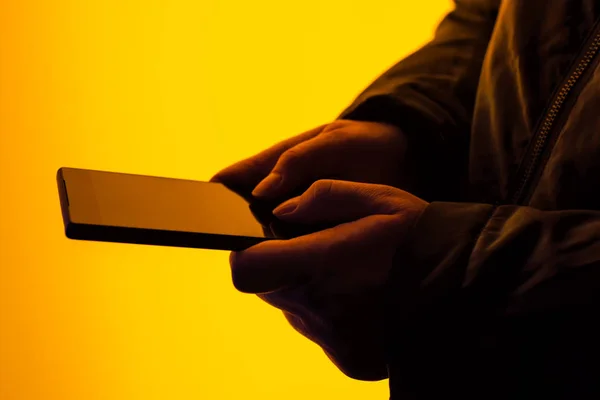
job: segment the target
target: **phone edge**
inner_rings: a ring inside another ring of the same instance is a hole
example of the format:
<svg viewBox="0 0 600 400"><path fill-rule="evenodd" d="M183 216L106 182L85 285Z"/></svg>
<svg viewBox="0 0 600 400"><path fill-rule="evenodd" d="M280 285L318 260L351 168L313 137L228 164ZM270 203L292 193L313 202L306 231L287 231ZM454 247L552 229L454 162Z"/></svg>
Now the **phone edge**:
<svg viewBox="0 0 600 400"><path fill-rule="evenodd" d="M68 233L70 224L71 224L69 212L69 206L68 193L66 187L66 182L64 178L64 171L67 167L62 167L57 170L56 175L56 179L62 218L65 235L69 237Z"/></svg>
<svg viewBox="0 0 600 400"><path fill-rule="evenodd" d="M213 250L240 251L267 240L273 240L269 238L257 238L206 234L194 232L183 232L145 229L125 227L115 227L111 226L70 223L67 232L67 238L78 240L145 245Z"/></svg>

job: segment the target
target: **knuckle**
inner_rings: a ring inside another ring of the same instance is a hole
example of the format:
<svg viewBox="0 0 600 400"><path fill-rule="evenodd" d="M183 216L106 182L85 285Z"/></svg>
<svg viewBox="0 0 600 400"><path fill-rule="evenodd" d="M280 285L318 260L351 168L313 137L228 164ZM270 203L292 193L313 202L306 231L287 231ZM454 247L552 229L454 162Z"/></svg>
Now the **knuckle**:
<svg viewBox="0 0 600 400"><path fill-rule="evenodd" d="M347 138L348 136L347 130L343 129L343 127L340 127L323 133L323 137L329 141L331 141L335 142L341 139Z"/></svg>
<svg viewBox="0 0 600 400"><path fill-rule="evenodd" d="M312 186L312 198L317 201L322 200L327 198L331 195L333 188L334 181L329 179L323 179L315 182Z"/></svg>
<svg viewBox="0 0 600 400"><path fill-rule="evenodd" d="M325 133L342 128L348 125L351 121L345 120L337 120L328 124L322 132Z"/></svg>
<svg viewBox="0 0 600 400"><path fill-rule="evenodd" d="M285 168L297 164L303 157L304 152L296 147L294 147L284 152L280 157L278 163L280 168Z"/></svg>
<svg viewBox="0 0 600 400"><path fill-rule="evenodd" d="M377 185L378 187L373 194L374 199L380 204L383 212L388 213L394 213L399 211L403 209L404 201L400 191L396 188L384 185Z"/></svg>
<svg viewBox="0 0 600 400"><path fill-rule="evenodd" d="M378 185L374 185L374 192L377 197L386 198L390 197L394 197L398 195L397 189L393 187L385 185L377 184Z"/></svg>

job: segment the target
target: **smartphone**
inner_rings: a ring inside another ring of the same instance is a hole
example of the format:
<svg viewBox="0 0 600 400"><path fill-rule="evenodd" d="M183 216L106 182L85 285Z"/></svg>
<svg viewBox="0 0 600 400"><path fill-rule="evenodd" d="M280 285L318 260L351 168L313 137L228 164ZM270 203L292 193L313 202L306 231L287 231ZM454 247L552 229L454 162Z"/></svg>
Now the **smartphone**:
<svg viewBox="0 0 600 400"><path fill-rule="evenodd" d="M272 211L278 202L262 203L244 194L237 193L220 183L206 182L83 169L73 168L60 168L57 173L58 191L66 236L71 239L223 250L242 250L267 240L293 238L323 228L286 224L273 216Z"/></svg>

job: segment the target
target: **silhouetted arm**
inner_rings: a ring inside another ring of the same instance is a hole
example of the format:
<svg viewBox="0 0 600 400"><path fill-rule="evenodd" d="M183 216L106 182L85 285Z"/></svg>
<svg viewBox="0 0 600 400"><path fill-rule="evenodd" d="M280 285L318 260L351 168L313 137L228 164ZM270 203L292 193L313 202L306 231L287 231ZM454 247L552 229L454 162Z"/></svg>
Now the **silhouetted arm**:
<svg viewBox="0 0 600 400"><path fill-rule="evenodd" d="M484 204L433 202L426 210L412 232L409 241L397 252L390 289L390 334L395 374L398 382L421 391L450 390L457 394L484 389L479 394L507 392L518 393L527 398L587 398L578 395L600 389L600 323L600 211L579 210L543 211L529 207L508 205L496 207Z"/></svg>

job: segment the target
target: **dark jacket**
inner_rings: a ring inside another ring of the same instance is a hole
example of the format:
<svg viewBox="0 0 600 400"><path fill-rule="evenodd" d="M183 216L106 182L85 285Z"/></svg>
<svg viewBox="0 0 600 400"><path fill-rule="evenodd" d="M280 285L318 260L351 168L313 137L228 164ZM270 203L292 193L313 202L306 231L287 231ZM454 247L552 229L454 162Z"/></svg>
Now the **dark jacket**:
<svg viewBox="0 0 600 400"><path fill-rule="evenodd" d="M440 24L434 40L378 78L340 117L348 119L388 122L400 126L409 136L417 167L418 186L417 194L432 202L411 234L410 243L399 250L390 285L388 340L390 386L393 399L600 399L600 66L600 0L457 0L455 9Z"/></svg>

